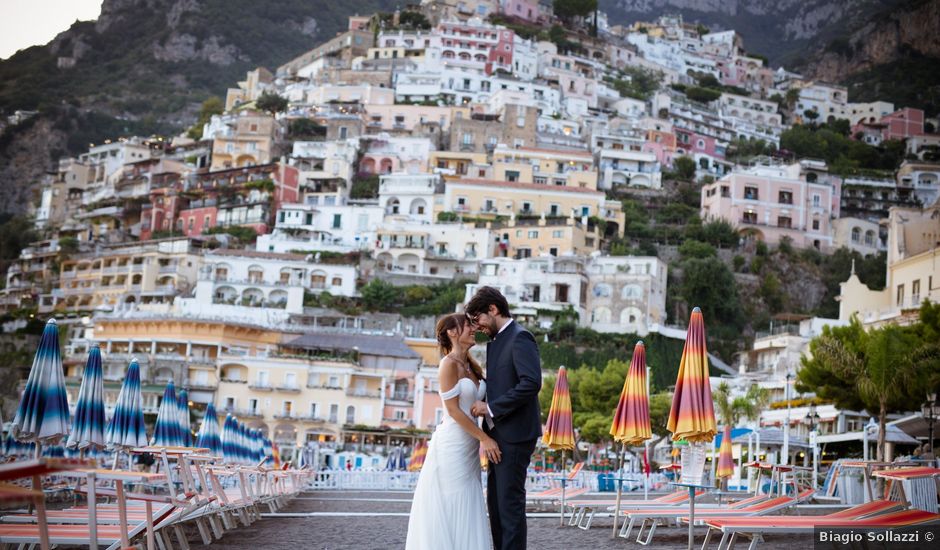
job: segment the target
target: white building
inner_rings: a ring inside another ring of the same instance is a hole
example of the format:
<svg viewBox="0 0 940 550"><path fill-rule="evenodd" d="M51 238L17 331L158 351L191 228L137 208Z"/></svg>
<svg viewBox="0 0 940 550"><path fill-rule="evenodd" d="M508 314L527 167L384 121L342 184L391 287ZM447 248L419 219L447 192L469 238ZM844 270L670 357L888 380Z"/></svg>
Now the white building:
<svg viewBox="0 0 940 550"><path fill-rule="evenodd" d="M270 253L245 250L215 250L205 255L193 298L179 298L177 302L182 313L200 316L237 318L268 325L283 324L291 314L302 314L305 291L318 293L326 291L333 295L353 296L356 292L357 266L315 263L303 255Z"/></svg>
<svg viewBox="0 0 940 550"><path fill-rule="evenodd" d="M607 190L619 186L626 186L658 189L662 188L662 178L661 167L654 153L644 151L645 139L639 136L608 134L599 134L592 137L592 147L598 159L598 167L599 173L598 188Z"/></svg>
<svg viewBox="0 0 940 550"><path fill-rule="evenodd" d="M860 253L865 256L879 253L886 250L886 240L881 237L881 224L870 220L851 217L845 217L832 220L833 236L833 247L838 248L843 246Z"/></svg>
<svg viewBox="0 0 940 550"><path fill-rule="evenodd" d="M630 333L646 336L652 324L664 324L666 319L667 264L655 257L603 256L596 255L589 258L586 269L589 287L586 306L588 322L581 324L599 332Z"/></svg>
<svg viewBox="0 0 940 550"><path fill-rule="evenodd" d="M290 164L298 168L298 180L305 195L324 195L315 204L322 202L327 205L326 197L333 196L335 202L348 194L348 185L354 174L359 145L357 138L333 141L294 141Z"/></svg>
<svg viewBox="0 0 940 550"><path fill-rule="evenodd" d="M258 236L256 247L258 251L284 253L295 251L321 251L346 253L354 251L367 249L375 239L376 231L381 226L386 211L376 203L366 204L348 204L344 200L332 205L321 205L309 202L305 204L283 204L278 212L273 233ZM307 195L308 202L319 197Z"/></svg>
<svg viewBox="0 0 940 550"><path fill-rule="evenodd" d="M410 220L404 216L386 216L384 223L376 232L376 238L370 249L379 269L391 274L414 275L452 279L461 275L477 273L479 260L492 256L494 242L490 230L486 228L477 228L474 224L452 223L427 223Z"/></svg>
<svg viewBox="0 0 940 550"><path fill-rule="evenodd" d="M410 220L423 223L431 223L434 219L435 194L441 177L436 174L387 174L380 177L379 196L379 206L384 209L386 215L397 216L407 216Z"/></svg>

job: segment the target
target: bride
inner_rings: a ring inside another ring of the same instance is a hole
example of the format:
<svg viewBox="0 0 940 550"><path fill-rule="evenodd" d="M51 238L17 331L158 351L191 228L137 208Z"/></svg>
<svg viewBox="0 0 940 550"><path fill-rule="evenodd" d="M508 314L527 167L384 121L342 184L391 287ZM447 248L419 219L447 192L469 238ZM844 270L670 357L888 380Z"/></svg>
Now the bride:
<svg viewBox="0 0 940 550"><path fill-rule="evenodd" d="M440 394L447 411L433 434L415 492L409 522L406 550L490 550L491 534L487 520L481 481L480 450L494 463L502 458L497 443L482 431L469 411L473 402L484 399L486 391L482 369L467 353L475 343L475 334L464 314L451 314L440 319L435 330L442 358L439 365Z"/></svg>

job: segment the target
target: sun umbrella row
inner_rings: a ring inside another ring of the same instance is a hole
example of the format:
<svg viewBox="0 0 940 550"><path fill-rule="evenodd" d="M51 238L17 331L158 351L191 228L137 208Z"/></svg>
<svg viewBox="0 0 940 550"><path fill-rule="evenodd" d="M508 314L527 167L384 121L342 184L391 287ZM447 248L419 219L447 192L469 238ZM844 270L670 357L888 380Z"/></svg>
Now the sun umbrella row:
<svg viewBox="0 0 940 550"><path fill-rule="evenodd" d="M143 413L139 364L135 359L130 362L110 421L106 422L101 352L99 346L92 346L87 357L74 415L70 427L57 324L52 318L45 326L21 401L3 447L6 455L66 453L60 444L67 435L64 448L84 454L97 452L105 448L118 451L147 445ZM266 457L275 461L275 446L258 430L249 428L230 415L226 419L225 428L220 431L214 406L209 404L196 445L208 448L228 461L242 463L257 463ZM177 393L171 380L164 391L151 444L161 446L192 446L194 442L191 430L188 396L184 389Z"/></svg>

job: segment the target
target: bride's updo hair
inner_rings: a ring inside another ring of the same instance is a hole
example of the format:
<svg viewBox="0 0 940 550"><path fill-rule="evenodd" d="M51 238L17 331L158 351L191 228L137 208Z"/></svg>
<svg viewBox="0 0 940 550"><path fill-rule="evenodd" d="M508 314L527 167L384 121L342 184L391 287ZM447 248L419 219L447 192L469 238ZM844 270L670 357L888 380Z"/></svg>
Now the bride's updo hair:
<svg viewBox="0 0 940 550"><path fill-rule="evenodd" d="M454 330L458 333L462 332L468 321L464 313L456 313L444 316L438 321L435 332L440 354L442 358L453 351L451 340L448 331ZM466 357L469 367L474 373L478 380L484 380L483 370L480 365L474 360L472 356L468 353Z"/></svg>

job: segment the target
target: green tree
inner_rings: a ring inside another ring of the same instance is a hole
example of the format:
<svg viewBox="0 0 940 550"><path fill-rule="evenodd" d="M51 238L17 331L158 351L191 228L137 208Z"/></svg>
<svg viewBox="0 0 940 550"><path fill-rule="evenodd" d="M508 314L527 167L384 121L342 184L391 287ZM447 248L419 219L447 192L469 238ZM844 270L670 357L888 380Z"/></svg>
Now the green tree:
<svg viewBox="0 0 940 550"><path fill-rule="evenodd" d="M202 102L198 118L196 122L187 132L187 136L194 140L198 140L202 139L204 125L209 122L212 116L224 113L224 104L221 98L217 96L211 96Z"/></svg>
<svg viewBox="0 0 940 550"><path fill-rule="evenodd" d="M30 242L37 240L38 236L31 221L27 218L22 216L10 216L3 213L0 217L3 221L0 224L0 260L8 260L18 258L22 249L26 247Z"/></svg>
<svg viewBox="0 0 940 550"><path fill-rule="evenodd" d="M725 264L715 256L706 258L692 258L684 260L680 263L683 276L679 294L690 310L696 306L701 307L707 319L712 318L716 323L738 328L741 323L739 301L734 276Z"/></svg>
<svg viewBox="0 0 940 550"><path fill-rule="evenodd" d="M380 279L374 279L361 288L361 293L363 304L369 311L390 311L392 307L399 301L400 293L398 288Z"/></svg>
<svg viewBox="0 0 940 550"><path fill-rule="evenodd" d="M887 413L910 406L911 399L921 399L916 366L910 350L919 348L916 337L908 329L892 325L866 331L855 317L849 326L826 330L810 343L810 355L804 355L802 361L803 367L798 374L797 389L815 391L820 398L834 401L839 408L860 409L859 405L878 415L879 430L877 459L884 460Z"/></svg>
<svg viewBox="0 0 940 550"><path fill-rule="evenodd" d="M275 93L267 92L263 92L261 96L255 101L255 106L259 109L267 112L273 115L286 110L288 106L288 100L285 98Z"/></svg>
<svg viewBox="0 0 940 550"><path fill-rule="evenodd" d="M816 111L811 109L808 109L803 112L805 118L809 119L810 121L814 121L818 119L820 114Z"/></svg>
<svg viewBox="0 0 940 550"><path fill-rule="evenodd" d="M694 178L696 170L696 164L694 160L687 156L681 156L673 159L673 167L678 178L684 180L691 180Z"/></svg>
<svg viewBox="0 0 940 550"><path fill-rule="evenodd" d="M568 21L575 17L585 17L597 9L598 4L597 0L554 0L553 5L553 10L555 15L563 20Z"/></svg>
<svg viewBox="0 0 940 550"><path fill-rule="evenodd" d="M715 248L709 244L694 240L685 240L679 247L678 252L683 259L690 258L704 258L713 257L717 255Z"/></svg>

